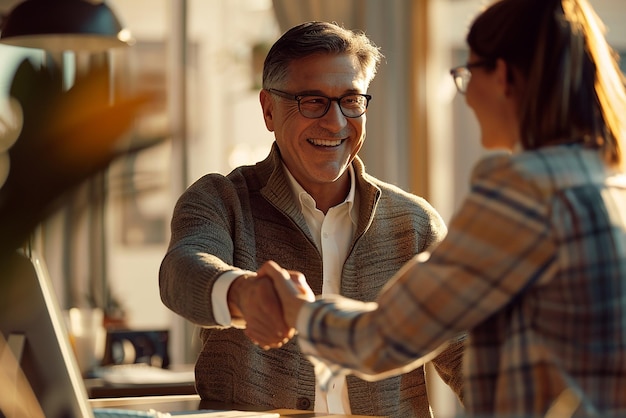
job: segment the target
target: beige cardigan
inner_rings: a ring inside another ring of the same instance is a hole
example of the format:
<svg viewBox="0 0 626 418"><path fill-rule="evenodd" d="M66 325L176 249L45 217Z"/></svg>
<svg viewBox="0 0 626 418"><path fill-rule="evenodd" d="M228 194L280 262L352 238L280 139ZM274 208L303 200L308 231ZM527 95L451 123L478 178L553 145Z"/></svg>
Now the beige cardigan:
<svg viewBox="0 0 626 418"><path fill-rule="evenodd" d="M202 399L275 408L313 409L315 393L315 377L311 364L301 354L294 339L280 349L265 351L252 344L240 329L220 327L216 324L211 303L212 287L219 275L235 268L256 271L263 262L272 258L285 268L303 271L314 293L320 294L322 286L322 260L311 236L298 204L294 200L281 164L279 151L275 143L269 157L253 166L239 167L228 175L210 174L199 179L180 197L173 214L170 245L162 263L159 277L161 297L165 305L190 321L201 326L202 350L196 363L196 387ZM358 156L354 161L360 215L354 239L344 266L341 287L341 295L364 301L372 301L390 277L411 257L437 244L445 236L446 228L440 216L426 201L367 175ZM407 374L371 383L349 375L347 381L352 413L403 418L414 417L430 417L423 368ZM461 364L463 341L459 339L433 362L444 380L461 396Z"/></svg>

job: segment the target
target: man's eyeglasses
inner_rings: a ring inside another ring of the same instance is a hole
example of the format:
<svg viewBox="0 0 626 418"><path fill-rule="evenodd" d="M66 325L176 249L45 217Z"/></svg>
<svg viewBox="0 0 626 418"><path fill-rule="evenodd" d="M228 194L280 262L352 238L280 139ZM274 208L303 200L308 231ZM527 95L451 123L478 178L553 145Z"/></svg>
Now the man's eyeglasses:
<svg viewBox="0 0 626 418"><path fill-rule="evenodd" d="M492 66L492 61L476 61L478 62L468 63L451 69L450 73L452 76L457 89L459 93L464 94L466 93L469 82L471 79L471 69L479 67Z"/></svg>
<svg viewBox="0 0 626 418"><path fill-rule="evenodd" d="M372 95L364 94L347 94L340 97L330 97L319 95L295 95L276 89L270 88L268 91L282 98L297 101L299 111L304 117L313 119L323 117L328 111L332 102L336 101L339 105L341 112L345 117L352 118L357 118L361 116L365 113Z"/></svg>

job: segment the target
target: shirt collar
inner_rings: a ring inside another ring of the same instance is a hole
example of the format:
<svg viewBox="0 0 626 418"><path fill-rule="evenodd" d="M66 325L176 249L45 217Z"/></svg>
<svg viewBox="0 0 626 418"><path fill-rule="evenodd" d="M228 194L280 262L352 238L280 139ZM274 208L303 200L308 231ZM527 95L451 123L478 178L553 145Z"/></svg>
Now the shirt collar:
<svg viewBox="0 0 626 418"><path fill-rule="evenodd" d="M305 205L309 207L315 208L316 206L315 200L312 197L297 181L283 162L282 164L288 180L291 189L295 197L297 197L302 209ZM350 179L350 188L345 200L340 205L346 203L348 204L350 218L356 226L358 217L355 211L357 206L354 204L356 195L355 174L352 164L348 165L348 171Z"/></svg>

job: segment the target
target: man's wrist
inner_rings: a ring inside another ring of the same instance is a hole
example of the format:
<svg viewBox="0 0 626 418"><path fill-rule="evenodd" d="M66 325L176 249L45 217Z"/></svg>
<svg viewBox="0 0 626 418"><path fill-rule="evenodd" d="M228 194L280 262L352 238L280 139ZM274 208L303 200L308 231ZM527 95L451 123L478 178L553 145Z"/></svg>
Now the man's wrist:
<svg viewBox="0 0 626 418"><path fill-rule="evenodd" d="M243 318L243 314L240 308L240 302L242 290L246 284L246 280L251 276L248 274L242 274L233 281L230 286L227 293L227 304L232 318Z"/></svg>
<svg viewBox="0 0 626 418"><path fill-rule="evenodd" d="M232 284L236 279L245 274L251 275L255 274L250 271L236 269L228 271L219 276L215 283L211 294L211 298L215 319L217 324L226 327L245 328L246 324L244 318L233 318L230 312L230 308L228 302L228 293Z"/></svg>

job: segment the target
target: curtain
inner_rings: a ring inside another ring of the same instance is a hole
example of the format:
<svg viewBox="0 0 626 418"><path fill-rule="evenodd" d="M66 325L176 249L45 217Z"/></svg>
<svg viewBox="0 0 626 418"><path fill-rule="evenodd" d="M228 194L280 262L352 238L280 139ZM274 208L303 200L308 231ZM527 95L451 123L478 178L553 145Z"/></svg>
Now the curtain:
<svg viewBox="0 0 626 418"><path fill-rule="evenodd" d="M360 153L369 173L383 180L397 185L408 191L428 198L427 177L428 168L427 164L426 109L423 95L425 80L427 17L427 0L273 0L274 9L282 32L301 22L312 20L334 21L347 28L363 30L381 50L385 57L369 90L373 97L368 110L367 139Z"/></svg>

